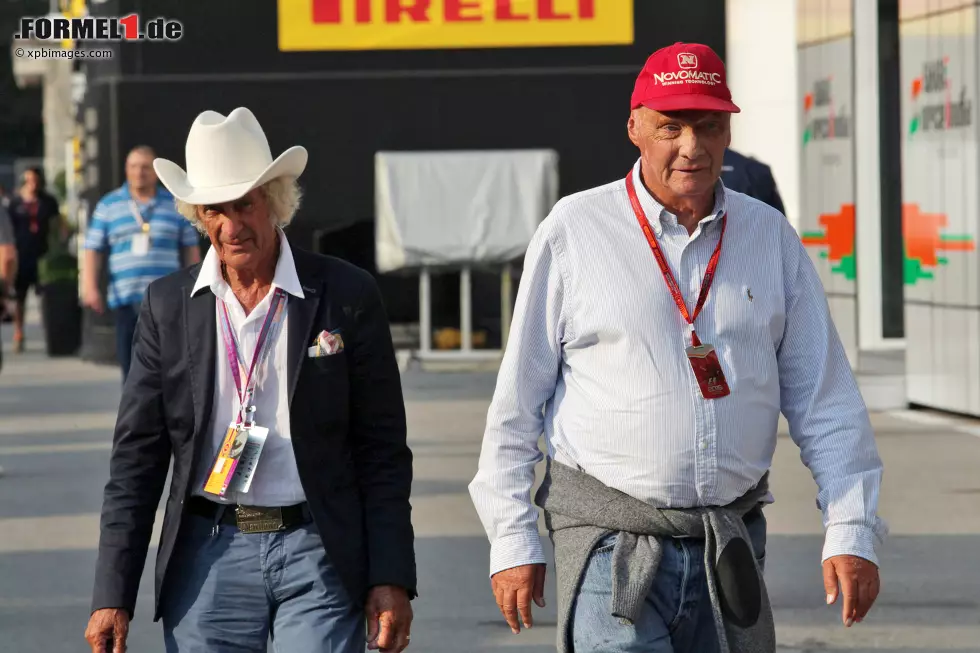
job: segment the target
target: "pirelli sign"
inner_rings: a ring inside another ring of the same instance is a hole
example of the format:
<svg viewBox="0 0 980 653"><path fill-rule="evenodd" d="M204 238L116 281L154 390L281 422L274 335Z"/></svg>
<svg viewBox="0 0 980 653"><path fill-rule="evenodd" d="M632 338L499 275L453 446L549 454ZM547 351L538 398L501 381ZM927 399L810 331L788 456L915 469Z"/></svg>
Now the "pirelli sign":
<svg viewBox="0 0 980 653"><path fill-rule="evenodd" d="M278 0L278 42L281 51L324 50L386 50L621 45L632 44L634 39L633 0Z"/></svg>

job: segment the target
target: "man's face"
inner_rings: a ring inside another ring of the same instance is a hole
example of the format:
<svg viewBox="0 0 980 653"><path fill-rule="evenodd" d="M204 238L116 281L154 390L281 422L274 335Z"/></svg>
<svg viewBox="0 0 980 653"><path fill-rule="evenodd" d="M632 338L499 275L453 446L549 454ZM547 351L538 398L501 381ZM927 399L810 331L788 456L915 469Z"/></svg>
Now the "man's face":
<svg viewBox="0 0 980 653"><path fill-rule="evenodd" d="M153 158L151 155L143 151L133 151L128 156L126 162L126 176L128 184L134 189L143 190L147 190L152 188L156 185L157 179L152 166Z"/></svg>
<svg viewBox="0 0 980 653"><path fill-rule="evenodd" d="M652 189L677 198L696 197L711 193L720 175L725 149L730 145L730 113L703 111L687 111L663 113L642 107L632 112L628 126L629 139L639 148L645 174L644 181Z"/></svg>
<svg viewBox="0 0 980 653"><path fill-rule="evenodd" d="M271 216L268 202L263 192L259 189L254 189L240 199L222 204L202 206L197 207L198 214L221 261L229 267L244 270L254 269L269 256L274 254L277 245L276 228Z"/></svg>

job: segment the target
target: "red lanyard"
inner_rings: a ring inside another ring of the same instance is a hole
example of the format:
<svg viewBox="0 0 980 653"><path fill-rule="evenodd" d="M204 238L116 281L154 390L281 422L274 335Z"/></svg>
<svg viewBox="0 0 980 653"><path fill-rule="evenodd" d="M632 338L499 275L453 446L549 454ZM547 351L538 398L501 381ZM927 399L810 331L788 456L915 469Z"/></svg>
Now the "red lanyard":
<svg viewBox="0 0 980 653"><path fill-rule="evenodd" d="M663 253L659 247L657 241L637 195L632 170L626 178L626 185L631 204L638 221L661 270L668 288L683 317L692 328L692 346L699 347L701 343L694 330L694 323L703 307L706 301L717 267L727 220L727 215L721 214L721 233L715 249L709 261L701 286L700 294L692 316L689 312L682 294Z"/></svg>

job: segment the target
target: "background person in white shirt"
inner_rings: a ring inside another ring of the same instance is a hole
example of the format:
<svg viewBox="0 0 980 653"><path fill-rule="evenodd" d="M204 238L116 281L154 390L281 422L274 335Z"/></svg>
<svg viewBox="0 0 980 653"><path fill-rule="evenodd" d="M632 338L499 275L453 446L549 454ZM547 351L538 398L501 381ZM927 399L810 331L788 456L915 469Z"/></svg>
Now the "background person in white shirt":
<svg viewBox="0 0 980 653"><path fill-rule="evenodd" d="M828 604L843 594L843 623L861 622L877 596L879 584L875 547L888 530L876 512L882 470L866 410L831 318L820 281L795 231L781 213L763 203L725 188L719 180L724 152L730 141L730 114L740 110L731 102L722 61L707 46L679 43L651 55L636 81L627 133L641 154L630 175L640 210L634 210L625 179L562 199L540 226L528 248L509 340L490 410L478 471L469 489L491 542L491 586L497 602L513 632L532 624L530 601L543 605L545 560L538 532L538 513L530 499L543 431L550 463L569 467L650 507L670 509L727 506L763 482L772 462L780 410L788 418L792 437L817 482L827 535L822 557ZM572 597L559 596L559 651L703 652L726 650L715 631L704 566L704 541L693 538L668 539L638 620L625 625L610 612L611 554L619 534L610 530L596 543ZM693 314L713 255L719 250L716 272L701 313L689 324L672 294L652 249L659 248L689 314ZM764 557L765 523L759 506L743 516L759 568ZM718 363L700 379L693 368L707 359L688 358L687 347L712 344ZM560 580L564 561L555 553Z"/></svg>

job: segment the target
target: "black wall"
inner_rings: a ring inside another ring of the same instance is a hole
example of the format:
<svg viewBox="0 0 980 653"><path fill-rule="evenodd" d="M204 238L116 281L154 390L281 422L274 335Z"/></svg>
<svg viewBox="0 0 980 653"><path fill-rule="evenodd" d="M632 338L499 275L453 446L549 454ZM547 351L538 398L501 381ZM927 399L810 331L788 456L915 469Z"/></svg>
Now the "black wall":
<svg viewBox="0 0 980 653"><path fill-rule="evenodd" d="M162 16L182 20L185 34L178 43L124 44L112 62L90 66L90 91L110 101L113 151L100 155L100 193L121 182L124 152L137 143L149 143L163 156L184 165L184 143L189 126L199 111L211 109L226 113L240 105L252 109L267 132L274 156L292 144L302 144L310 151L310 161L301 181L307 196L291 230L291 238L312 247L315 230L340 230L364 239L371 233L355 224L374 220L374 155L378 150L522 148L554 148L560 155L560 191L563 196L622 176L637 156L625 133L632 84L639 69L652 51L680 40L706 43L725 56L725 0L687 0L683 2L636 1L635 42L632 46L560 48L349 52L279 52L277 44L276 1L215 0L176 3L164 0L111 0L92 9L102 15L119 15L134 11L145 17ZM416 319L414 280L388 293L393 319ZM364 254L355 262L373 269L373 257ZM363 253L371 248L362 243L345 249Z"/></svg>
<svg viewBox="0 0 980 653"><path fill-rule="evenodd" d="M185 29L180 42L125 44L125 57L115 60L123 75L150 75L213 76L225 78L229 73L274 74L298 77L303 74L336 71L363 73L396 70L514 68L622 65L635 67L657 48L678 41L698 41L709 45L723 55L725 42L725 0L635 0L635 40L632 46L519 48L389 51L279 52L277 41L277 0L202 0L179 2L172 0L110 0L90 7L93 14L115 16L136 12L143 20L158 16L183 21Z"/></svg>

